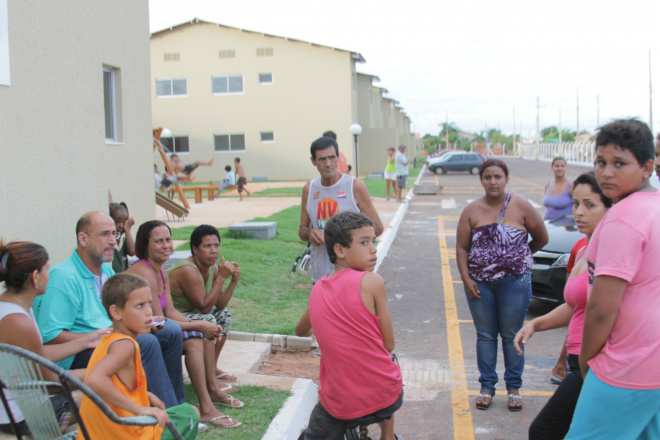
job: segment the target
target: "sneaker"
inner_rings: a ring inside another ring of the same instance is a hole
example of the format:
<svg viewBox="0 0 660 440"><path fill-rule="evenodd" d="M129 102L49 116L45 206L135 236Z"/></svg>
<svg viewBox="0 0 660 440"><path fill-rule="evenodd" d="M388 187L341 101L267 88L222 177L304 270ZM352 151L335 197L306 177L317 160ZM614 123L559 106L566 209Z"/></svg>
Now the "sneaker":
<svg viewBox="0 0 660 440"><path fill-rule="evenodd" d="M208 430L208 425L204 424L206 423L198 423L198 433L204 432Z"/></svg>

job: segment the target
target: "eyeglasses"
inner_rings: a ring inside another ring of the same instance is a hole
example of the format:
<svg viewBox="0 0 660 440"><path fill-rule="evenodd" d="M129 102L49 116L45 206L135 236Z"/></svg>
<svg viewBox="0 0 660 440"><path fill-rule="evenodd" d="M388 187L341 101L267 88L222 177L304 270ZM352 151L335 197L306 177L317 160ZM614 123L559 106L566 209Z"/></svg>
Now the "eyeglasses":
<svg viewBox="0 0 660 440"><path fill-rule="evenodd" d="M101 239L108 240L110 236L114 237L116 239L114 240L119 240L122 234L118 231L113 231L107 230L99 233L89 232L83 232L88 235L96 235L100 237Z"/></svg>

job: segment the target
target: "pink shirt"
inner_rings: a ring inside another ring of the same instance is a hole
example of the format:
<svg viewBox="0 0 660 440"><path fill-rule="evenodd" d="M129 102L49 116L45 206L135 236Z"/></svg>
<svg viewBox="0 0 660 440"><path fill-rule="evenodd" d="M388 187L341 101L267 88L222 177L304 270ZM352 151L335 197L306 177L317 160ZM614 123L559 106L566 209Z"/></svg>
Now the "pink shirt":
<svg viewBox="0 0 660 440"><path fill-rule="evenodd" d="M612 386L630 389L660 389L660 192L636 192L617 203L611 208L592 235L587 252L590 278L589 295L593 286L593 277L605 275L616 277L628 282L609 338L600 353L588 363L599 379Z"/></svg>
<svg viewBox="0 0 660 440"><path fill-rule="evenodd" d="M587 294L588 286L588 270L578 275L567 280L564 290L564 295L565 301L573 310L573 314L569 323L566 345L569 354L579 355L581 349L585 308L588 298ZM585 247L583 242L579 241L574 247L574 251L577 246L581 248ZM576 255L575 261L579 260L584 252L583 250Z"/></svg>
<svg viewBox="0 0 660 440"><path fill-rule="evenodd" d="M309 302L309 311L311 323L321 351L320 377L321 387L319 395L323 407L334 417L340 419L351 419L365 416L392 405L398 398L402 390L402 376L398 365L393 362L391 354L385 349L379 319L366 308L361 295L361 281L365 273L349 269L345 269L331 277L324 276L313 287Z"/></svg>

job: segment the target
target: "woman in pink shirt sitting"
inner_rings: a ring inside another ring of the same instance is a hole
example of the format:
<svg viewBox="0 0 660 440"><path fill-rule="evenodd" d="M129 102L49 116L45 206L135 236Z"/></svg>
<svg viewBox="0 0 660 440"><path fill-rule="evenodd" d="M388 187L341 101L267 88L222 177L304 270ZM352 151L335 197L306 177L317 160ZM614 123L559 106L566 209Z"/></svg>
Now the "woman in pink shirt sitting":
<svg viewBox="0 0 660 440"><path fill-rule="evenodd" d="M514 345L519 354L522 355L522 344L526 344L535 332L559 328L568 325L568 336L566 342L570 372L561 383L556 391L529 427L529 439L563 439L568 431L583 382L579 364L579 356L581 348L584 315L587 299L588 276L586 254L586 248L581 240L575 245L581 249L575 249L577 258L566 284L564 294L566 302L547 314L529 321L515 336ZM588 241L613 201L604 195L597 182L592 171L579 176L574 182L573 201L573 208L576 224L580 232L586 234Z"/></svg>

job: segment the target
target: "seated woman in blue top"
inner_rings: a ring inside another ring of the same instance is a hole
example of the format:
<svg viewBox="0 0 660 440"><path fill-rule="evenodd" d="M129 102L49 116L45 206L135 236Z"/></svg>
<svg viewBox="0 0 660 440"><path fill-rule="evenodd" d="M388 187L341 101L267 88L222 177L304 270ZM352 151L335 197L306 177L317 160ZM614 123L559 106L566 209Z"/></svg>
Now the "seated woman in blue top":
<svg viewBox="0 0 660 440"><path fill-rule="evenodd" d="M567 166L566 161L563 157L559 156L554 158L551 165L554 175L554 179L547 184L545 190L545 196L543 200L543 205L547 208L544 216L544 220L551 220L559 218L572 213L573 201L572 203L573 182L566 177Z"/></svg>

